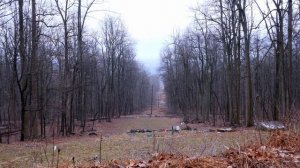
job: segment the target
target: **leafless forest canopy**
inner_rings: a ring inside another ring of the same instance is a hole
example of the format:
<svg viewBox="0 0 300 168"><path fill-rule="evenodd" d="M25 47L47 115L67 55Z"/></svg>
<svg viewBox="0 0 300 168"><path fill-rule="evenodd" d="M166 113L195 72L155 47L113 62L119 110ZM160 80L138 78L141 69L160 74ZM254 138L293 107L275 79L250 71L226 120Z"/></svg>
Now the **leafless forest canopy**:
<svg viewBox="0 0 300 168"><path fill-rule="evenodd" d="M122 19L113 15L105 17L98 32L89 29L85 22L93 12L92 6L103 1L90 0L0 0L0 129L7 130L1 132L0 136L15 133L20 134L20 141L55 135L69 136L79 129L84 132L88 121L110 121L114 118L139 112L153 104L153 97L160 87L158 76L150 75L136 59L135 42L130 36ZM190 11L194 21L183 31L174 33L170 42L161 50L161 59L160 74L167 99L167 104L170 113L183 115L185 122L208 122L213 125L253 126L256 120L294 120L299 114L300 91L299 87L300 55L300 1L290 0L211 0L193 7Z"/></svg>
<svg viewBox="0 0 300 168"><path fill-rule="evenodd" d="M87 1L75 0L56 0L50 1L32 0L5 0L0 3L1 29L1 50L0 54L1 62L0 76L1 80L0 91L0 125L8 130L7 134L13 131L21 131L20 141L57 134L64 136L73 134L78 127L85 132L86 121L105 120L109 122L111 118L129 114L143 109L149 106L153 85L154 91L158 89L158 81L155 76L150 76L135 59L135 46L121 19L113 16L106 16L99 32L90 32L85 24L86 20L92 12L91 7L100 1L94 0ZM51 127L51 131L47 130L47 126Z"/></svg>
<svg viewBox="0 0 300 168"><path fill-rule="evenodd" d="M164 48L161 55L161 71L169 106L173 112L182 113L186 121L209 121L214 125L221 121L225 124L239 126L244 125L252 127L257 120L289 120L299 116L299 63L299 5L299 1L287 0L213 0L193 8L194 22L183 32L173 35L171 43Z"/></svg>

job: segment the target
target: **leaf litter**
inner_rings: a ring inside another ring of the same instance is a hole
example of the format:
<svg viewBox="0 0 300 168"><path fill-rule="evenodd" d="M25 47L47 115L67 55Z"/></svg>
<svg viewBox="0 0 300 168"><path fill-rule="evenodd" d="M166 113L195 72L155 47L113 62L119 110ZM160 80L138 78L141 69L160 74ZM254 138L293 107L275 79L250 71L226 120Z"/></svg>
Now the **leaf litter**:
<svg viewBox="0 0 300 168"><path fill-rule="evenodd" d="M180 154L164 153L155 153L150 160L112 160L101 164L98 162L90 163L89 165L75 166L82 168L191 168L195 167L200 168L238 168L242 167L255 168L279 168L283 167L296 168L300 167L300 135L287 131L277 131L273 132L265 145L258 144L254 144L246 146L235 148L230 147L224 152L218 155L212 156L207 156L191 157L184 155ZM67 164L62 167L72 167Z"/></svg>

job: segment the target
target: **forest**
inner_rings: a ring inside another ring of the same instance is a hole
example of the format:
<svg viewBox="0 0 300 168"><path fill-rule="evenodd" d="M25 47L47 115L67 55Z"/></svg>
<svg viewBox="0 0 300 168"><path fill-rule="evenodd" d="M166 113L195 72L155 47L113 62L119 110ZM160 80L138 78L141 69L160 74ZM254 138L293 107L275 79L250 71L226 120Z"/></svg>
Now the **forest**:
<svg viewBox="0 0 300 168"><path fill-rule="evenodd" d="M136 167L152 168L172 167L231 168L300 167L300 75L300 1L293 0L122 0L0 0L0 167L48 167L65 168L74 167L113 168Z"/></svg>
<svg viewBox="0 0 300 168"><path fill-rule="evenodd" d="M259 1L255 0L212 0L205 6L198 5L192 9L194 22L184 31L176 33L162 51L161 56L161 71L169 107L176 113L182 113L186 121L209 121L215 126L217 121L234 126L253 126L255 121L270 120L278 121L289 120L299 117L299 99L300 94L298 85L300 65L299 54L299 34L300 30L299 23L299 2L290 0Z"/></svg>
<svg viewBox="0 0 300 168"><path fill-rule="evenodd" d="M3 0L0 5L1 42L0 59L0 126L8 128L8 134L13 131L21 131L20 141L22 141L54 134L64 135L72 135L77 126L85 131L86 122L90 120L103 120L110 121L111 118L129 114L145 108L150 104L151 92L151 86L158 85L154 76L150 76L145 70L142 65L135 60L135 43L128 33L122 20L113 16L106 16L100 28L101 32L89 32L85 23L86 19L91 12L92 5L99 3L95 0L88 1L62 0L49 1Z"/></svg>

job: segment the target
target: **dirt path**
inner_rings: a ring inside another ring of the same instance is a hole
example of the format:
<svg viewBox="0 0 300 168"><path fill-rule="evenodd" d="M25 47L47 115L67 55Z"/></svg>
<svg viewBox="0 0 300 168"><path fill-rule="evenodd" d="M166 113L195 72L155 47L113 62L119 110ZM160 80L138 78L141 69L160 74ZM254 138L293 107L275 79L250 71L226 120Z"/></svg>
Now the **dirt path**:
<svg viewBox="0 0 300 168"><path fill-rule="evenodd" d="M151 113L151 109L150 107L139 114L133 115L122 116L119 118L113 119L112 122L108 123L107 122L97 123L95 127L97 131L97 134L101 134L107 136L112 135L116 135L125 133L132 129L148 129L153 130L166 129L170 129L172 126L180 124L181 120L181 117L168 114L168 110L166 106L166 98L163 91L159 91L159 102L156 101L153 105L152 112L152 116ZM92 127L92 123L90 123L86 126L88 126L87 130Z"/></svg>
<svg viewBox="0 0 300 168"><path fill-rule="evenodd" d="M178 125L182 119L178 117L166 117L166 115L159 110L161 109L156 109L152 111L156 114L151 117L147 115L148 111L144 112L144 114L139 115L121 116L123 117L117 119L113 119L112 122L108 123L109 122L104 122L96 124L96 129L98 134L109 135L116 135L125 133L131 130L132 129L149 129L153 130L164 129L168 129L172 127L174 125Z"/></svg>

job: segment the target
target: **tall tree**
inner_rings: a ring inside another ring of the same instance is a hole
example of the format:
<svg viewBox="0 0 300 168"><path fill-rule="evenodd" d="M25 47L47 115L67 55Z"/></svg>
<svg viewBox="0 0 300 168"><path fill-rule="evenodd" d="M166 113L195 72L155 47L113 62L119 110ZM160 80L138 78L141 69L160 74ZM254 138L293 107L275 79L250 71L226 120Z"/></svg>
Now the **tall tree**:
<svg viewBox="0 0 300 168"><path fill-rule="evenodd" d="M38 40L37 29L36 10L36 2L37 1L33 0L31 2L32 11L31 18L32 16L31 22L32 26L31 31L31 46L32 44L31 52L31 56L30 75L30 94L31 92L30 99L30 110L32 118L31 119L32 135L35 139L38 135L38 124L39 110L40 110L38 106L39 105L38 100L38 72L37 74L38 68L37 54L38 48Z"/></svg>
<svg viewBox="0 0 300 168"><path fill-rule="evenodd" d="M248 28L248 24L246 12L246 7L247 1L245 0L238 0L236 3L237 6L239 11L240 19L241 24L243 29L243 34L245 46L244 53L245 58L246 62L246 126L248 126L249 127L254 125L253 110L253 106L252 87L252 80L250 54L250 44L251 38L250 40L251 34L251 28Z"/></svg>
<svg viewBox="0 0 300 168"><path fill-rule="evenodd" d="M27 138L28 138L28 115L26 107L27 107L27 81L28 83L27 74L27 62L25 50L24 20L23 6L24 4L23 0L18 0L18 13L19 19L18 17L19 27L19 46L17 51L15 51L14 58L14 65L15 77L17 81L18 87L20 93L21 101L21 133L20 140L23 141ZM17 66L17 54L21 55L20 56L21 62L21 68L19 73Z"/></svg>
<svg viewBox="0 0 300 168"><path fill-rule="evenodd" d="M286 87L287 85L286 99L287 109L290 113L293 100L293 96L292 91L293 90L292 85L294 79L293 76L293 54L293 0L288 0L288 36L286 50L287 50L286 54L287 60L287 82Z"/></svg>

